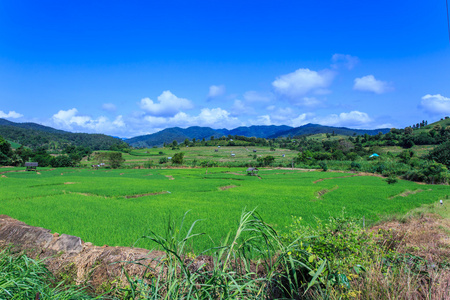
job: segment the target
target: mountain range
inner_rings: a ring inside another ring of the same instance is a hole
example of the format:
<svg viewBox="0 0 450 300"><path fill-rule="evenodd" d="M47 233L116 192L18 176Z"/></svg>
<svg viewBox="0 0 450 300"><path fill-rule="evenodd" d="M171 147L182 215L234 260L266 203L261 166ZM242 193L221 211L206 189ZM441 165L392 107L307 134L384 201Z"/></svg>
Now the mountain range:
<svg viewBox="0 0 450 300"><path fill-rule="evenodd" d="M151 134L134 137L124 141L134 147L146 147L161 146L165 143L170 143L175 140L180 143L186 139L191 140L194 138L198 140L204 139L207 140L212 137L217 138L224 136L233 135L244 136L249 137L266 138L293 137L305 135L311 135L321 133L332 133L349 136L354 135L365 135L363 134L375 135L380 132L385 133L389 132L390 128L384 128L371 130L361 129L352 129L344 127L338 127L326 126L315 124L308 124L294 128L286 125L276 126L275 125L267 126L263 125L259 126L239 127L231 130L225 129L213 129L209 127L191 127L184 129L178 127L168 128L158 132Z"/></svg>
<svg viewBox="0 0 450 300"><path fill-rule="evenodd" d="M0 118L0 135L9 140L31 147L39 146L50 142L65 143L70 143L77 145L89 146L92 150L103 149L108 149L111 145L119 143L123 140L130 145L134 147L146 147L161 146L165 143L170 143L174 141L182 142L186 139L208 140L212 137L217 138L224 136L241 136L261 138L298 137L296 136L311 135L321 133L334 133L340 135L365 135L363 134L375 135L380 132L385 133L389 132L390 128L384 128L371 130L340 127L325 126L316 124L308 124L298 127L292 127L284 125L241 126L230 130L226 129L215 129L208 127L203 127L195 126L184 129L178 127L168 128L152 134L144 135L126 139L122 139L101 134L73 133L34 123L16 123Z"/></svg>

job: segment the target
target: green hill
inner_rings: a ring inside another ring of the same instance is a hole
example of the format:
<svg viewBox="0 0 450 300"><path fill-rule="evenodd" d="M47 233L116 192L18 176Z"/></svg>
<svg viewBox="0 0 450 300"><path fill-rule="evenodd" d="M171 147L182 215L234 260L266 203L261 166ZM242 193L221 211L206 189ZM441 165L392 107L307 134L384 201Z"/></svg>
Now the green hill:
<svg viewBox="0 0 450 300"><path fill-rule="evenodd" d="M50 148L58 148L65 144L71 144L77 146L82 146L91 148L93 150L109 149L113 145L123 143L120 139L115 138L102 134L72 133L33 123L17 123L1 119L0 120L0 136L1 136L15 144L20 144L30 148L37 148L43 146L50 146Z"/></svg>
<svg viewBox="0 0 450 300"><path fill-rule="evenodd" d="M355 135L365 135L363 134L375 135L382 131L383 135L391 130L388 128L383 128L371 130L361 129L352 129L344 127L322 126L324 125L312 124L310 123L305 125L285 131L281 133L271 136L271 138L282 137L288 137L286 136L296 137L304 135L311 135L325 133L330 133L330 134L334 133L338 135L344 135L348 136Z"/></svg>

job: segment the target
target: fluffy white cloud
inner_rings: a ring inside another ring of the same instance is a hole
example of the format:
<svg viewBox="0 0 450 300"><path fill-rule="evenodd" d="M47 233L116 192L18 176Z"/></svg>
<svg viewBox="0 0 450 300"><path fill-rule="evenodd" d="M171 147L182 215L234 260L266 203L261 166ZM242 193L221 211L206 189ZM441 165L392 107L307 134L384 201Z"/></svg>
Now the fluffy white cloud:
<svg viewBox="0 0 450 300"><path fill-rule="evenodd" d="M322 103L321 101L314 97L302 97L304 98L297 99L294 104L298 106L312 107L316 107L321 105Z"/></svg>
<svg viewBox="0 0 450 300"><path fill-rule="evenodd" d="M101 116L96 119L91 118L90 116L80 115L78 114L78 110L75 108L67 110L61 110L57 113L52 116L52 121L57 127L68 130L83 131L92 132L105 133L109 134L118 132L117 130L126 126L121 115L117 116L114 121L111 122L107 117Z"/></svg>
<svg viewBox="0 0 450 300"><path fill-rule="evenodd" d="M331 83L335 75L333 71L327 70L319 71L319 72L308 69L299 69L294 72L281 76L271 83L278 93L282 95L290 98L294 98L303 96L310 92L318 91L322 91L328 87Z"/></svg>
<svg viewBox="0 0 450 300"><path fill-rule="evenodd" d="M353 127L357 126L361 126L366 127L369 123L373 121L368 114L363 112L357 111L352 111L348 113L343 112L339 114L332 114L325 117L320 118L316 118L312 121L322 125L337 126Z"/></svg>
<svg viewBox="0 0 450 300"><path fill-rule="evenodd" d="M187 109L191 109L194 105L187 99L183 98L179 98L173 94L168 90L162 93L158 98L158 102L155 102L149 98L145 98L140 101L140 108L154 116L159 116L168 117L173 116L182 110Z"/></svg>
<svg viewBox="0 0 450 300"><path fill-rule="evenodd" d="M249 120L250 124L255 125L288 125L294 127L301 126L310 123L332 126L341 126L355 128L373 128L373 121L367 113L357 111L345 112L338 114L332 114L325 116L316 116L312 113L295 114L289 107L285 109L279 109L275 110L269 114L260 116L255 120Z"/></svg>
<svg viewBox="0 0 450 300"><path fill-rule="evenodd" d="M269 94L264 94L254 91L248 91L243 94L244 99L248 102L268 102L272 100L273 96Z"/></svg>
<svg viewBox="0 0 450 300"><path fill-rule="evenodd" d="M210 99L221 96L225 94L226 90L224 85L220 85L216 86L217 85L213 85L209 87L208 99Z"/></svg>
<svg viewBox="0 0 450 300"><path fill-rule="evenodd" d="M360 78L355 78L354 80L354 84L353 88L354 90L365 91L373 92L379 94L381 94L389 91L392 89L388 83L384 81L378 80L372 75L368 75Z"/></svg>
<svg viewBox="0 0 450 300"><path fill-rule="evenodd" d="M249 106L245 103L242 101L238 99L237 98L234 102L233 106L231 108L231 112L233 116L246 115L251 115L255 114L255 110L253 107Z"/></svg>
<svg viewBox="0 0 450 300"><path fill-rule="evenodd" d="M205 126L215 128L231 128L243 125L237 118L232 116L228 111L220 108L203 108L198 115L194 116L189 115L184 112L180 112L172 117L165 117L145 116L144 119L145 120L144 125L154 128L153 133L163 128L174 127L182 127L184 128L192 126Z"/></svg>
<svg viewBox="0 0 450 300"><path fill-rule="evenodd" d="M102 109L109 112L115 112L117 109L116 105L112 103L105 103L102 105Z"/></svg>
<svg viewBox="0 0 450 300"><path fill-rule="evenodd" d="M354 56L342 54L334 54L332 57L332 63L333 61L332 67L335 68L340 68L338 67L343 66L346 68L350 70L354 68L359 62L359 58Z"/></svg>
<svg viewBox="0 0 450 300"><path fill-rule="evenodd" d="M9 111L8 113L2 112L4 111L0 111L0 118L7 118L5 119L9 118L14 119L23 117L23 115L14 111Z"/></svg>
<svg viewBox="0 0 450 300"><path fill-rule="evenodd" d="M428 94L424 96L423 95L420 105L426 112L434 114L450 114L450 98L446 97L443 96L439 94L433 95Z"/></svg>

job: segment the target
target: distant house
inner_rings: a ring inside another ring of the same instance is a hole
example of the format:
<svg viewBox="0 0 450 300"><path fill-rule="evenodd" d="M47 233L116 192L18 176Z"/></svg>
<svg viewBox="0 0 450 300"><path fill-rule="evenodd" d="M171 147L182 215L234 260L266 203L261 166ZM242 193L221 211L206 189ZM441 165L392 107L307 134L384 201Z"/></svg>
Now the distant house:
<svg viewBox="0 0 450 300"><path fill-rule="evenodd" d="M235 154L233 153L230 155L233 157L235 157Z"/></svg>
<svg viewBox="0 0 450 300"><path fill-rule="evenodd" d="M25 162L26 171L35 171L37 170L38 162Z"/></svg>
<svg viewBox="0 0 450 300"><path fill-rule="evenodd" d="M260 171L257 168L251 167L246 170L247 171L247 175L252 176L256 176L258 171Z"/></svg>
<svg viewBox="0 0 450 300"><path fill-rule="evenodd" d="M173 157L168 157L168 160L171 160L172 158Z"/></svg>
<svg viewBox="0 0 450 300"><path fill-rule="evenodd" d="M221 146L218 146L219 149Z"/></svg>
<svg viewBox="0 0 450 300"><path fill-rule="evenodd" d="M285 157L285 154L282 154L282 157Z"/></svg>
<svg viewBox="0 0 450 300"><path fill-rule="evenodd" d="M258 150L253 150L254 153L258 152L256 151Z"/></svg>

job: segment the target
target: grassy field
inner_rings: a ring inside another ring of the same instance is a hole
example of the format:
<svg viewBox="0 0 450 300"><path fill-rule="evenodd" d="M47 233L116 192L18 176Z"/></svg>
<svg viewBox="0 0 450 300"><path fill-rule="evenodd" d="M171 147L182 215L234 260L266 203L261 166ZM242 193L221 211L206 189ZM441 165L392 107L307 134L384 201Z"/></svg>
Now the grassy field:
<svg viewBox="0 0 450 300"><path fill-rule="evenodd" d="M292 161L293 158L297 156L298 151L294 151L286 149L277 149L274 151L270 151L270 147L244 147L240 146L212 147L186 147L180 146L180 150L172 150L169 148L153 148L132 150L131 153L123 153L123 157L125 160L124 166L142 165L150 163L154 165L159 165L159 159L166 157L172 157L176 153L183 152L185 155L184 159L185 163L183 164L191 165L194 160L199 164L203 161L216 161L222 163L227 163L231 164L236 163L255 163L256 161L254 157L271 155L275 157L276 161L287 164ZM88 161L84 159L81 165L90 165L98 162L94 160ZM235 153L235 156L230 155Z"/></svg>
<svg viewBox="0 0 450 300"><path fill-rule="evenodd" d="M368 176L353 176L354 174L273 169L261 170L260 177L245 175L245 169L209 168L198 168L188 169L89 170L85 169L42 169L38 172L9 172L0 175L0 214L6 214L32 225L50 229L54 232L76 235L97 245L115 245L130 246L141 236L153 231L163 234L165 226L170 218L180 220L188 210L187 225L200 218L197 229L208 234L195 249L204 249L213 242L217 243L235 226L243 209L250 210L256 208L265 220L282 233L291 222L291 216L302 217L306 223L314 224L316 218L323 219L340 214L344 208L349 215L360 217L365 216L368 223L377 221L383 216L394 213L404 213L423 204L433 203L450 194L450 187L441 185L422 185L402 180L393 185L388 185L383 178ZM416 192L404 197L399 195L408 191ZM137 246L152 247L140 241ZM7 169L0 169L0 173Z"/></svg>

